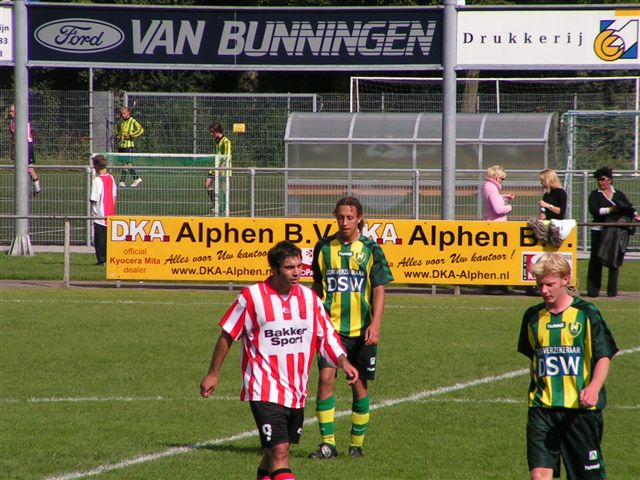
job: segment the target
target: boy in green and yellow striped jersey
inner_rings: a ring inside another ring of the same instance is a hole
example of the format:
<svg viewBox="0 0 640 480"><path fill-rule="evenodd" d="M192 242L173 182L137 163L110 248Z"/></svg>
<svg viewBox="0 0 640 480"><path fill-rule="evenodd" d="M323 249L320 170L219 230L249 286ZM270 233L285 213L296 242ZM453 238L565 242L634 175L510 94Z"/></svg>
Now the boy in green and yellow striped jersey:
<svg viewBox="0 0 640 480"><path fill-rule="evenodd" d="M144 129L140 123L131 115L131 110L126 106L122 106L120 110L121 119L116 126L116 136L119 140L118 145L118 153L133 153L135 145L135 139L139 138L144 133ZM133 160L131 156L119 156L118 163L123 163L126 168L122 170L119 183L119 187L126 187L126 175L130 173L133 180L131 187L138 187L142 182L142 178L137 175L136 171L133 167Z"/></svg>
<svg viewBox="0 0 640 480"><path fill-rule="evenodd" d="M528 309L523 318L517 350L531 359L531 378L527 427L527 456L531 479L548 480L560 475L560 459L564 463L568 479L606 479L605 466L601 449L603 430L602 410L606 402L605 382L612 358L618 350L610 329L597 308L591 303L570 295L568 291L571 273L568 261L560 254L550 253L542 256L531 268L544 302Z"/></svg>
<svg viewBox="0 0 640 480"><path fill-rule="evenodd" d="M356 458L364 456L362 450L365 435L369 422L369 404L368 381L375 379L377 346L380 336L380 329L384 307L385 285L392 281L393 277L382 249L377 243L360 234L364 224L362 204L355 197L345 197L337 202L334 213L339 229L338 233L320 240L315 246L312 266L313 272L313 290L321 297L350 361L359 371L360 377L352 386L352 424L349 457ZM336 369L319 357L318 364L320 370L316 409L322 441L318 450L311 453L308 458L325 459L338 457L335 436L335 405L334 384Z"/></svg>
<svg viewBox="0 0 640 480"><path fill-rule="evenodd" d="M225 136L222 126L218 123L209 125L209 130L211 135L214 140L214 155L225 157L226 162L221 163L215 162L214 166L220 165L222 166L227 165L228 169L220 171L218 175L222 180L232 176L231 166L232 168L232 144L229 138ZM216 170L210 170L205 181L205 189L211 201L210 213L216 213L225 212L228 201L228 192L223 188L216 193Z"/></svg>

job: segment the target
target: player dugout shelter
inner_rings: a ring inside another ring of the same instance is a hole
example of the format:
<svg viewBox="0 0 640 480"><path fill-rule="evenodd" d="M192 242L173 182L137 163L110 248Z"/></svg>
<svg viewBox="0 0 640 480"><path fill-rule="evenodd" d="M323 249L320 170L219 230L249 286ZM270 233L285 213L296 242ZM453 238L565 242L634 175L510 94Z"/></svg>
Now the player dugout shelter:
<svg viewBox="0 0 640 480"><path fill-rule="evenodd" d="M293 214L303 214L301 206L309 202L309 196L379 195L415 198L414 205L419 205L419 196L441 196L442 140L442 115L437 113L306 113L296 112L289 116L285 133L285 164L287 168L287 212ZM552 113L457 113L456 165L458 173L457 195L477 195L479 183L483 176L477 173L492 165L499 164L509 170L542 170L556 159L557 115ZM539 182L530 185L520 184L521 189L535 189L535 195L540 195ZM418 218L417 207L411 215Z"/></svg>

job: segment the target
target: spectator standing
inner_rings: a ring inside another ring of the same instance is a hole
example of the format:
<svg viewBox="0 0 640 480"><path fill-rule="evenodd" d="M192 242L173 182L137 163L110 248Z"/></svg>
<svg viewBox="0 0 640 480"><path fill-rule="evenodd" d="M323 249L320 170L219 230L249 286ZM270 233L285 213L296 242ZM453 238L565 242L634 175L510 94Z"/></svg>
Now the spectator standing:
<svg viewBox="0 0 640 480"><path fill-rule="evenodd" d="M309 370L313 356L316 351L329 363L344 370L350 383L358 381L358 371L349 362L321 301L311 289L300 284L302 253L298 247L284 240L271 248L267 255L272 274L264 281L244 288L219 322L222 330L216 343L208 372L200 384L201 397L207 398L211 396L218 384L221 367L234 341L242 340L242 379L241 400L249 402L258 430L263 453L256 476L258 480L289 480L295 478L289 463L289 445L299 443L304 420L304 406L307 394Z"/></svg>
<svg viewBox="0 0 640 480"><path fill-rule="evenodd" d="M34 197L41 193L42 191L39 178L33 165L35 164L35 139L31 122L28 122L27 126L28 130L28 172L32 181L32 193ZM10 146L10 159L15 162L15 131L16 127L15 122L16 111L14 103L9 108L8 112L9 120Z"/></svg>
<svg viewBox="0 0 640 480"><path fill-rule="evenodd" d="M108 161L103 155L97 155L92 158L92 161L96 174L93 178L90 197L92 216L97 217L93 220L94 232L94 245L97 261L97 265L105 265L107 259L106 255L107 251L107 221L105 217L111 216L115 214L117 191L115 179L108 173L107 169Z"/></svg>
<svg viewBox="0 0 640 480"><path fill-rule="evenodd" d="M511 201L515 198L515 194L502 194L503 183L506 177L506 172L502 166L498 165L493 165L487 169L485 179L481 189L483 208L483 220L496 221L507 221L507 214L512 211Z"/></svg>
<svg viewBox="0 0 640 480"><path fill-rule="evenodd" d="M481 189L481 193L483 209L483 220L494 221L507 221L507 214L512 211L512 207L510 203L516 196L512 194L502 194L503 183L506 177L506 170L500 165L493 165L486 170L485 179ZM485 286L483 289L484 293L491 294L499 294L512 293L508 286L499 285L501 286Z"/></svg>
<svg viewBox="0 0 640 480"><path fill-rule="evenodd" d="M334 212L339 232L321 240L315 246L312 264L313 274L313 290L321 297L342 342L350 362L358 368L361 377L352 385L352 423L349 456L355 458L364 456L362 448L369 423L369 406L370 402L368 382L375 379L377 352L385 302L385 286L392 281L393 277L382 249L379 244L360 234L364 224L362 204L355 197L345 197L337 202ZM321 437L320 448L310 454L308 458L327 459L338 456L335 437L335 413L336 397L334 393L335 367L318 357L319 379L316 408Z"/></svg>
<svg viewBox="0 0 640 480"><path fill-rule="evenodd" d="M228 168L232 169L232 144L229 138L225 136L222 126L219 124L211 124L209 127L210 134L214 140L214 155L226 156ZM228 200L226 193L225 188L219 189L219 196L216 198L215 186L216 170L209 170L205 183L205 189L208 193L211 203L210 213L216 213L216 205L221 206L225 205ZM220 183L225 185L227 175L231 176L231 170L224 170L219 172Z"/></svg>
<svg viewBox="0 0 640 480"><path fill-rule="evenodd" d="M610 329L597 308L589 302L571 296L567 290L571 280L570 264L561 254L549 253L544 255L531 267L544 302L526 310L522 320L517 350L530 359L531 379L528 396L527 443L527 457L531 480L550 480L554 477L560 477L560 462L562 458L569 479L606 479L605 466L601 446L603 431L603 410L606 402L605 381L609 371L611 360L618 350Z"/></svg>
<svg viewBox="0 0 640 480"><path fill-rule="evenodd" d="M144 133L144 129L140 123L131 115L131 111L128 107L124 106L120 108L120 114L121 118L116 127L116 135L119 140L118 149L118 153L133 153L135 146L135 139L139 138ZM142 178L137 175L136 171L133 167L133 161L131 156L125 156L120 160L126 168L122 170L119 185L121 187L125 187L127 174L130 174L133 180L131 187L138 187L142 182Z"/></svg>
<svg viewBox="0 0 640 480"><path fill-rule="evenodd" d="M564 220L566 215L567 195L561 184L556 172L551 169L545 169L540 174L540 180L542 187L546 190L541 201L537 202L540 208L540 213L538 217L541 220Z"/></svg>
<svg viewBox="0 0 640 480"><path fill-rule="evenodd" d="M608 167L601 167L593 173L593 177L597 180L598 188L590 193L588 200L588 207L594 223L617 222L624 218L640 221L640 217L623 192L613 187L613 170ZM600 226L591 226L591 247L587 279L587 296L598 298L602 281L602 256L603 250L612 250L615 246L617 249L616 241L606 242L604 227ZM608 273L607 296L612 297L617 296L618 288L619 264L615 262L608 262ZM621 232L622 228L616 227L606 227L613 229L611 233L615 236ZM622 251L622 259L625 251Z"/></svg>

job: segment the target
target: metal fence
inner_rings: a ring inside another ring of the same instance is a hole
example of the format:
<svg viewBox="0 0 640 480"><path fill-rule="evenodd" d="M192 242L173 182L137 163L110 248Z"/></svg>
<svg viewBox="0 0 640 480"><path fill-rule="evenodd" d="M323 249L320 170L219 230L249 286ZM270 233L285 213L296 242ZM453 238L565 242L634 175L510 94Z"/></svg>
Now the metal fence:
<svg viewBox="0 0 640 480"><path fill-rule="evenodd" d="M564 148L558 148L556 158L550 160L550 166L557 169L589 169L607 164L618 169L638 169L639 145L640 76L622 76L618 77L457 78L457 111L476 113L505 113L552 112L558 115L561 125L557 132L556 144ZM355 112L441 112L443 107L440 78L400 77L379 77L351 77L350 109Z"/></svg>
<svg viewBox="0 0 640 480"><path fill-rule="evenodd" d="M138 152L169 153L212 153L213 145L208 130L209 123L221 122L233 144L233 175L231 185L231 216L283 217L289 215L328 217L337 198L350 192L363 198L369 217L440 219L440 170L396 171L392 180L360 170L359 183L318 177L308 181L289 182L284 165L284 141L287 118L290 112L349 112L354 98L349 93L273 94L199 94L31 90L30 95L30 117L35 135L36 164L45 192L31 202L31 215L88 215L90 175L88 168L91 151L113 151L113 131L120 105L128 104L147 131L135 147ZM608 163L617 172L616 187L624 191L635 205L640 205L640 179L637 166L639 82L638 76L617 80L595 79L498 79L476 82L476 95L468 95L473 82L459 82L458 105L460 111L495 112L529 112L540 109L559 114L557 157L549 160L549 166L569 174L573 219L588 221L585 195L595 186L586 172ZM183 215L207 215L211 206L203 187L206 169L190 168L163 169L139 167L145 178L143 189L124 189L119 192L118 209L121 214ZM396 81L390 88L360 89L358 95L365 111L441 112L442 106L441 85L436 78L420 88ZM518 198L511 219L524 220L536 212L535 204L542 192L538 188L538 173L510 166L506 187L517 187ZM480 219L478 191L484 172L457 170L456 217L460 219ZM9 155L8 119L0 120L0 215L14 214L14 174ZM58 222L41 219L30 222L33 243L62 243L62 226ZM12 220L0 219L0 243L9 244L15 232ZM89 224L74 224L74 244L89 243ZM4 113L13 100L13 90L0 90L0 111ZM581 247L586 248L589 242L587 229L580 232ZM232 124L243 124L245 133L233 132ZM639 234L632 239L631 248L639 249Z"/></svg>
<svg viewBox="0 0 640 480"><path fill-rule="evenodd" d="M207 126L220 121L233 144L235 167L284 167L284 137L288 115L292 112L349 112L353 105L354 93L264 94L145 92L107 92L32 90L30 94L30 115L36 139L35 149L37 165L87 165L91 151L114 151L114 130L121 104L128 104L146 131L135 147L138 152L167 153L212 153L213 145ZM562 127L558 131L556 158L550 160L550 166L557 169L587 169L606 163L617 169L638 169L638 116L615 116L615 112L639 112L639 76L605 79L599 78L533 79L458 79L458 111L527 113L540 110L557 113ZM367 88L361 80L357 96L363 112L442 112L441 82L436 78L416 85L393 80L383 83L377 81ZM9 137L6 117L0 122L0 164L10 163L8 153ZM5 116L14 94L12 90L0 89L0 110ZM608 111L607 115L584 117L575 113L584 111ZM232 131L234 123L244 125L244 133ZM572 164L567 164L570 140L573 154ZM468 93L472 85L476 86L474 96Z"/></svg>
<svg viewBox="0 0 640 480"><path fill-rule="evenodd" d="M317 109L317 95L313 94L212 94L136 93L126 92L124 100L132 109L145 128L145 133L138 145L137 152L187 153L212 153L212 140L208 127L213 123L220 123L233 146L233 161L235 166L270 166L281 167L284 156L283 136L288 116L293 111L311 112ZM240 126L239 131L234 131L233 124Z"/></svg>
<svg viewBox="0 0 640 480"><path fill-rule="evenodd" d="M30 93L30 117L35 138L35 156L37 164L46 163L61 165L80 165L87 164L87 156L90 151L91 134L90 109L90 92L82 91L31 91ZM14 91L0 89L0 111L2 115L0 127L0 163L9 163L9 133L7 112L9 107L13 102Z"/></svg>
<svg viewBox="0 0 640 480"><path fill-rule="evenodd" d="M119 117L119 107L126 103L145 129L144 135L136 141L136 151L159 153L213 153L213 143L208 126L220 122L233 144L234 165L242 167L253 166L271 166L282 167L284 163L284 133L289 113L296 111L310 112L318 108L318 94L201 94L62 91L32 91L30 93L30 117L35 138L35 156L37 165L88 165L91 151L116 151L115 126ZM9 136L7 112L13 100L14 91L0 89L0 164L9 163ZM233 124L244 125L244 133L233 132ZM344 93L342 108L348 108L348 95Z"/></svg>
<svg viewBox="0 0 640 480"><path fill-rule="evenodd" d="M441 218L441 172L437 170L401 170L343 169L323 177L321 168L314 171L276 168L233 168L230 183L230 217L264 217L283 218L294 217L329 218L337 200L346 194L360 197L369 218L434 220ZM204 180L209 169L204 167L140 167L136 168L145 181L139 188L124 187L118 190L117 215L210 216L211 200L204 188ZM81 216L90 214L89 197L92 171L87 167L47 166L40 169L44 191L31 201L30 214L44 217L30 221L31 241L35 244L63 244L63 224L58 220L46 220L47 216ZM537 202L544 192L539 184L539 172L510 170L504 185L505 192L514 192L516 196L509 219L525 221L538 213ZM455 216L459 220L481 220L480 188L485 172L476 170L462 170L457 172ZM586 224L591 218L587 209L587 197L596 185L589 171L559 171L560 175L570 180L567 190L571 192L568 217ZM14 214L14 168L9 165L0 165L0 216ZM634 205L640 205L640 171L618 171L615 178L615 188L622 190ZM89 245L91 232L90 222L73 222L72 244ZM0 218L0 244L7 245L13 240L16 222L7 218ZM587 250L589 243L589 233L585 227L578 232L580 249ZM640 250L640 235L631 237L630 250ZM112 172L117 178L119 167L112 167ZM309 172L308 182L303 176Z"/></svg>

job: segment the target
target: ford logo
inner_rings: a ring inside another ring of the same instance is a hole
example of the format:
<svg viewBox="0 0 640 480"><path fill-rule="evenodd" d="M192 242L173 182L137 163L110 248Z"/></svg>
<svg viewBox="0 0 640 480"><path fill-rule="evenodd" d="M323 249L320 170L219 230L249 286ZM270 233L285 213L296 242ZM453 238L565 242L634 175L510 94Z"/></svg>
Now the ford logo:
<svg viewBox="0 0 640 480"><path fill-rule="evenodd" d="M56 20L38 27L34 34L37 41L44 46L58 51L74 53L96 52L105 51L116 47L124 41L124 34L122 30L111 24L97 20L76 18Z"/></svg>

